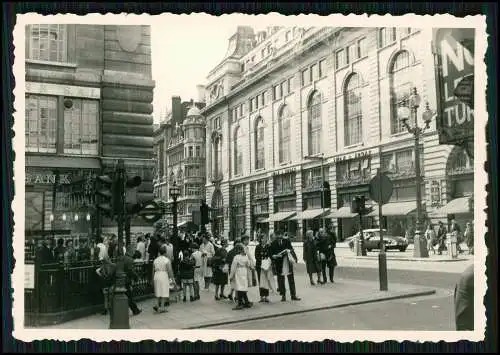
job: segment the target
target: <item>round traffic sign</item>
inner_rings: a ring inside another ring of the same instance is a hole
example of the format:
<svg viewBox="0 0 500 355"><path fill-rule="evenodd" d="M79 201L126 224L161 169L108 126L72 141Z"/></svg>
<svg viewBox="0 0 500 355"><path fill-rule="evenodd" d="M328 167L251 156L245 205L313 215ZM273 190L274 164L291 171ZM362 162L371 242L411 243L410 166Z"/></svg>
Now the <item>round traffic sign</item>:
<svg viewBox="0 0 500 355"><path fill-rule="evenodd" d="M387 203L392 195L393 189L393 185L390 179L385 173L381 173L379 169L376 176L372 178L369 184L369 191L371 199L378 203L383 205Z"/></svg>

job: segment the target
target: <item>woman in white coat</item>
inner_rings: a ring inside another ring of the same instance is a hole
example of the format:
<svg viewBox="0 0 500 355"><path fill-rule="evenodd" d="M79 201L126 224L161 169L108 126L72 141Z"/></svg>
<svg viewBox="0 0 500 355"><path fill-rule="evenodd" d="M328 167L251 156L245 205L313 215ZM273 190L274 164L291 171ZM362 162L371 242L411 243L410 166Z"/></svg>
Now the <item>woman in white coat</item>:
<svg viewBox="0 0 500 355"><path fill-rule="evenodd" d="M248 299L247 293L248 291L248 270L250 267L250 261L248 257L245 252L243 245L239 243L234 247L237 253L234 258L232 262L229 278L234 285L235 289L237 293L238 305L232 309L236 310L240 310L244 308L249 308L253 305Z"/></svg>
<svg viewBox="0 0 500 355"><path fill-rule="evenodd" d="M199 249L202 254L202 266L201 268L203 273L205 284L205 290L208 290L213 274L211 264L211 260L215 253L215 249L213 245L209 240L207 235L205 233L203 236L203 241Z"/></svg>

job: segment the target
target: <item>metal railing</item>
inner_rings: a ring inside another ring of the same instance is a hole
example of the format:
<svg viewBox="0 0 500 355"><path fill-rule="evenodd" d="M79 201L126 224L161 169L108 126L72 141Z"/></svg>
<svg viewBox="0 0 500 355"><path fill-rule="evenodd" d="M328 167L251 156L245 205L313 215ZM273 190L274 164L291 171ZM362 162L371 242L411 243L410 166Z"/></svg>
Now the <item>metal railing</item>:
<svg viewBox="0 0 500 355"><path fill-rule="evenodd" d="M57 263L39 265L35 264L35 287L31 289L25 289L24 295L25 299L25 326L35 326L57 324L81 317L90 315L103 309L103 301L102 282L96 271L100 264L96 261L88 260L69 264ZM134 299L153 297L152 270L152 262L134 262L134 268L139 280L132 281L132 292Z"/></svg>

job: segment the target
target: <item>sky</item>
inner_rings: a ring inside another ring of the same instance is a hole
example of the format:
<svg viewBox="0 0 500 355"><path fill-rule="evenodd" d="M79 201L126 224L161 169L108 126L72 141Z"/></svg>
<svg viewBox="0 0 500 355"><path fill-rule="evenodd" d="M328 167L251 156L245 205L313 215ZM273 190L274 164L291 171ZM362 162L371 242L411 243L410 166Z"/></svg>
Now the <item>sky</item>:
<svg viewBox="0 0 500 355"><path fill-rule="evenodd" d="M154 97L154 122L158 123L165 110L166 105L170 110L171 97L178 95L183 101L196 100L197 96L196 84L206 84L206 78L210 70L220 63L227 51L229 38L235 33L238 25L250 25L257 31L265 27L259 19L254 16L250 17L232 16L225 15L220 17L204 16L170 15L167 21L158 21L152 24L151 33L152 59L152 71L155 82Z"/></svg>

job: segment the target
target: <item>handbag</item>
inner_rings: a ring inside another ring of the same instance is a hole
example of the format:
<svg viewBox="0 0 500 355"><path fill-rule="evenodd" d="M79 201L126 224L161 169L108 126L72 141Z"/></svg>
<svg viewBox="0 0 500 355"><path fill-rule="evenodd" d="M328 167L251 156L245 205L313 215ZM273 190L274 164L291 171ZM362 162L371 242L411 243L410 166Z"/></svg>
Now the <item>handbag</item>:
<svg viewBox="0 0 500 355"><path fill-rule="evenodd" d="M221 270L223 273L228 273L229 269L229 265L228 264L224 264Z"/></svg>
<svg viewBox="0 0 500 355"><path fill-rule="evenodd" d="M271 262L270 258L265 258L267 259L262 260L261 265L261 269L265 271L267 271L269 270L271 266Z"/></svg>

